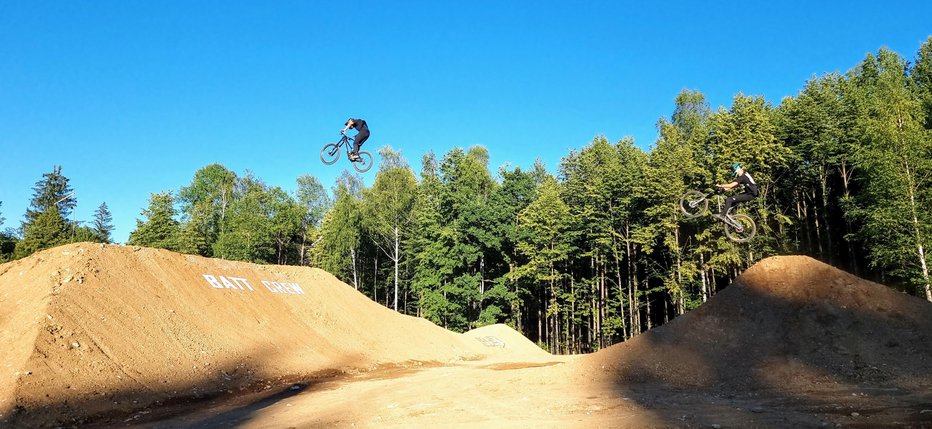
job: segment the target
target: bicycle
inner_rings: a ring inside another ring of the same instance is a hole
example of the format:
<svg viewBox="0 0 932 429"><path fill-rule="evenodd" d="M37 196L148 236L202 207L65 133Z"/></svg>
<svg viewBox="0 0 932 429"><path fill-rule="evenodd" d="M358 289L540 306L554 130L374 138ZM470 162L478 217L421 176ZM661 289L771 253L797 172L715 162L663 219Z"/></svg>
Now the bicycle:
<svg viewBox="0 0 932 429"><path fill-rule="evenodd" d="M321 161L327 165L332 165L340 158L340 146L346 146L347 157L351 160L356 171L363 173L369 170L373 164L373 159L371 154L366 151L359 151L355 160L350 157L350 142L354 139L343 134L341 139L336 143L329 143L322 148L320 155Z"/></svg>
<svg viewBox="0 0 932 429"><path fill-rule="evenodd" d="M683 214L688 218L695 218L704 215L709 215L722 221L725 226L725 235L734 242L743 243L750 241L756 235L756 224L751 217L745 214L741 213L732 214L735 208L734 206L730 208L728 213L724 216L709 213L708 207L710 194L705 194L698 191L692 190L687 192L680 198L680 208ZM725 199L724 195L717 194L718 213L721 213Z"/></svg>

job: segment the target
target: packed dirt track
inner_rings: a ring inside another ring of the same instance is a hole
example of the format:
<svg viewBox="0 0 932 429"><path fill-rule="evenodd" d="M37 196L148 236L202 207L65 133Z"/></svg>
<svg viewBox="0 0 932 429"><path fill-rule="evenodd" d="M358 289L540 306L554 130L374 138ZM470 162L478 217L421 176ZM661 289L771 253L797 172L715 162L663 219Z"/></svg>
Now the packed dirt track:
<svg viewBox="0 0 932 429"><path fill-rule="evenodd" d="M0 267L0 427L399 427L581 427L932 427L932 304L861 279L806 257L772 257L759 262L700 308L626 342L589 355L552 356L507 326L494 325L459 334L385 308L323 271L299 267L266 266L183 255L163 250L83 243L55 248Z"/></svg>

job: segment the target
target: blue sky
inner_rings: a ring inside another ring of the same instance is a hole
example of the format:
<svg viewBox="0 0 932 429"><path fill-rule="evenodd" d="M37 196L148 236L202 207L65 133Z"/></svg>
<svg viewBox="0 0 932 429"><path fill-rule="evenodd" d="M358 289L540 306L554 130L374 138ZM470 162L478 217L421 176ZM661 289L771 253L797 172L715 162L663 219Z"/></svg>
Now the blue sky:
<svg viewBox="0 0 932 429"><path fill-rule="evenodd" d="M89 221L100 202L107 202L114 216L115 240L125 242L151 192L175 190L189 183L196 169L216 161L241 174L248 169L268 183L293 191L298 175L313 174L329 188L347 163L325 166L317 158L322 145L335 139L347 117L363 117L373 130L366 149L393 146L418 170L420 156L431 149L440 156L455 147L487 146L493 171L505 163L527 167L540 157L553 172L562 157L601 134L614 141L630 135L646 150L656 139L656 119L671 115L675 95L685 88L702 91L713 106L728 105L736 92L763 96L776 105L783 96L794 95L811 76L849 69L883 45L910 59L932 31L932 1L861 2L703 2L401 1L397 2L235 1L76 1L0 0L0 208L7 228L20 225L36 180L61 164L79 199L74 219ZM370 185L375 170L365 175Z"/></svg>

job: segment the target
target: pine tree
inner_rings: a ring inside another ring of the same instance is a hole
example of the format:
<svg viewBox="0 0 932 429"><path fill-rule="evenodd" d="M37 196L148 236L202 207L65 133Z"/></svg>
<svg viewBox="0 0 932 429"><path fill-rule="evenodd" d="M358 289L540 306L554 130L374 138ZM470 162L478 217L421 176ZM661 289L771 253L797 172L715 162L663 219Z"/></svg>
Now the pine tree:
<svg viewBox="0 0 932 429"><path fill-rule="evenodd" d="M69 179L61 174L62 166L53 166L53 172L43 174L43 179L37 182L33 189L33 197L31 200L30 207L26 213L26 221L24 225L24 230L35 220L38 215L54 207L56 207L60 216L65 219L69 217L71 212L76 205L77 201L73 194L73 190L68 183Z"/></svg>
<svg viewBox="0 0 932 429"><path fill-rule="evenodd" d="M93 231L98 241L104 243L111 243L112 239L111 234L114 228L112 224L112 216L105 201L96 209L93 224Z"/></svg>
<svg viewBox="0 0 932 429"><path fill-rule="evenodd" d="M172 250L177 250L178 246L179 222L175 219L176 213L172 191L151 194L148 207L140 213L145 217L145 221L137 219L137 227L130 235L127 244L167 249Z"/></svg>
<svg viewBox="0 0 932 429"><path fill-rule="evenodd" d="M66 223L60 214L56 206L53 205L43 212L37 213L30 226L25 232L23 239L16 244L15 255L18 258L23 258L41 250L67 243Z"/></svg>
<svg viewBox="0 0 932 429"><path fill-rule="evenodd" d="M15 250L15 246L17 241L15 235L7 230L0 230L0 262L5 262L13 256ZM1 228L5 219L0 212L0 226ZM0 202L0 207L2 207L2 202Z"/></svg>

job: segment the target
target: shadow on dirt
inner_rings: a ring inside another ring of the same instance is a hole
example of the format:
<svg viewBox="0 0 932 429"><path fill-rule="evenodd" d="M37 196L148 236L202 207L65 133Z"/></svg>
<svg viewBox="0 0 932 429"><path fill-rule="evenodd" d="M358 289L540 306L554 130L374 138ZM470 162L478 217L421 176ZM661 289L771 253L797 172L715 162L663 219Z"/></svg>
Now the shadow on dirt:
<svg viewBox="0 0 932 429"><path fill-rule="evenodd" d="M932 303L857 278L824 265L787 280L746 274L698 309L628 341L585 358L588 373L610 377L617 394L632 399L671 427L823 427L839 425L847 427L932 426Z"/></svg>
<svg viewBox="0 0 932 429"><path fill-rule="evenodd" d="M244 364L238 358L216 366L208 376L181 382L163 382L158 389L137 388L102 392L93 396L81 395L67 396L60 400L29 406L20 405L10 414L8 419L0 422L0 427L23 428L59 427L64 428L141 427L152 428L175 427L232 427L247 421L256 413L269 406L298 394L325 388L326 384L342 376L343 371L333 370L283 376L270 376L263 362L274 362L274 352L250 353L249 364ZM343 361L334 363L333 368L350 368L358 357L348 356ZM225 404L220 409L217 404Z"/></svg>

